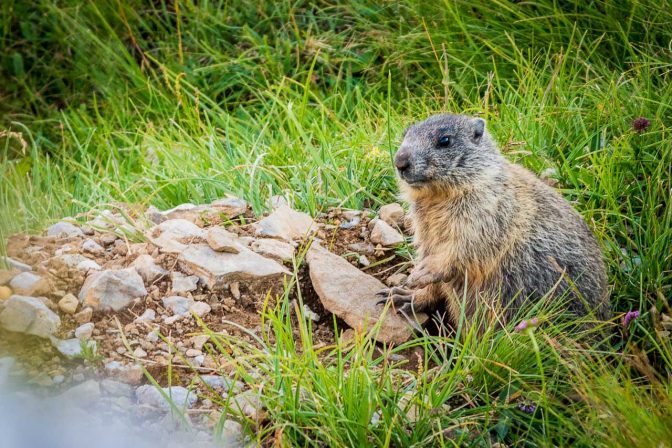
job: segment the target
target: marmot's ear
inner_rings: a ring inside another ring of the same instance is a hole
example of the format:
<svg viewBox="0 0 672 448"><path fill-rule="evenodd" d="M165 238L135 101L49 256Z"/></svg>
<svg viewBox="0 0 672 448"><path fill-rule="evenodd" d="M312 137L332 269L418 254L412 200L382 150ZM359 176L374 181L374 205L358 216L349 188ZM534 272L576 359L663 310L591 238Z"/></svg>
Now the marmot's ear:
<svg viewBox="0 0 672 448"><path fill-rule="evenodd" d="M485 131L485 125L486 123L484 119L480 118L475 118L472 123L473 134L472 138L475 143L479 143Z"/></svg>

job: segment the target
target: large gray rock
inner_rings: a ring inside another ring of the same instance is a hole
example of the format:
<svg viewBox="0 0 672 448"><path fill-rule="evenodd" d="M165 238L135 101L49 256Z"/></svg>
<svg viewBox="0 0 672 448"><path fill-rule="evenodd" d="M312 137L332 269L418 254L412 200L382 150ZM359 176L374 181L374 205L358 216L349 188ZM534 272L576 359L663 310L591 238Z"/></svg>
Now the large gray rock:
<svg viewBox="0 0 672 448"><path fill-rule="evenodd" d="M299 240L305 238L318 228L312 217L304 213L296 211L285 205L280 205L275 211L265 218L253 225L258 236L262 236L287 240Z"/></svg>
<svg viewBox="0 0 672 448"><path fill-rule="evenodd" d="M313 285L322 303L326 309L341 318L350 326L358 331L371 331L376 324L380 322L379 330L372 333L379 342L399 344L409 339L412 333L412 327L403 316L397 314L390 308L385 316L380 316L385 307L376 303L381 299L375 294L385 288L384 284L375 278L360 271L343 258L328 251L317 244L313 244L309 250L306 259L309 266L310 277ZM424 322L426 315L418 315L418 320Z"/></svg>
<svg viewBox="0 0 672 448"><path fill-rule="evenodd" d="M169 273L162 267L155 263L154 259L149 254L142 254L135 259L131 265L138 273L146 284L150 284L159 278Z"/></svg>
<svg viewBox="0 0 672 448"><path fill-rule="evenodd" d="M173 253L179 253L183 251L191 240L201 239L205 238L205 231L190 221L183 219L170 219L150 229L148 237L152 243L161 248L164 252Z"/></svg>
<svg viewBox="0 0 672 448"><path fill-rule="evenodd" d="M4 308L0 314L0 326L9 331L30 334L45 338L49 337L57 331L61 322L59 316L49 309L43 302L36 298L17 295L12 295L5 303Z"/></svg>
<svg viewBox="0 0 672 448"><path fill-rule="evenodd" d="M78 227L69 222L61 221L50 226L47 230L47 236L58 237L68 237L83 236L84 234L82 230Z"/></svg>
<svg viewBox="0 0 672 448"><path fill-rule="evenodd" d="M372 243L390 247L396 246L404 242L404 238L402 234L381 219L377 219L374 223L371 233L370 239Z"/></svg>
<svg viewBox="0 0 672 448"><path fill-rule="evenodd" d="M38 275L31 272L22 272L11 279L9 285L14 292L18 295L32 296L43 295L49 292L50 286L48 281Z"/></svg>
<svg viewBox="0 0 672 448"><path fill-rule="evenodd" d="M171 409L169 401L170 399L178 409L193 407L197 400L196 394L183 387L179 386L168 387L162 388L163 394L154 386L149 384L138 387L135 393L138 404L158 408L167 411Z"/></svg>
<svg viewBox="0 0 672 448"><path fill-rule="evenodd" d="M109 270L95 273L88 276L80 292L79 297L80 302L91 307L95 310L110 310L118 311L129 305L132 300L138 297L145 297L147 293L141 276L132 268L117 270Z"/></svg>
<svg viewBox="0 0 672 448"><path fill-rule="evenodd" d="M277 279L285 275L290 275L289 271L276 262L261 256L243 246L239 247L240 252L236 254L216 252L203 243L190 246L183 251L179 258L179 263L182 269L197 276L212 290L221 288L229 282L238 281L252 282L256 281Z"/></svg>

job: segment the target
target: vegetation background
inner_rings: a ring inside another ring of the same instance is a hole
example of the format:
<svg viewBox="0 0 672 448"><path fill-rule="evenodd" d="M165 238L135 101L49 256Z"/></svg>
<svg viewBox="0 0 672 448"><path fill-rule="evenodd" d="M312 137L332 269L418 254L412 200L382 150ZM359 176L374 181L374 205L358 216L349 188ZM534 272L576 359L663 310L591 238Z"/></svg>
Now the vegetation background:
<svg viewBox="0 0 672 448"><path fill-rule="evenodd" d="M388 366L366 341L319 356L309 341L281 337L289 323L286 307L268 311L278 340L261 363L275 375L264 398L274 423L254 433L260 442L304 446L437 446L510 444L524 446L670 446L672 439L672 356L669 315L672 276L672 1L542 0L349 1L135 0L2 0L0 10L0 241L15 231L39 231L48 221L119 201L167 207L186 202L208 202L230 192L248 200L261 213L270 194L287 194L295 206L314 214L333 206L374 207L393 199L397 191L391 163L403 127L434 112L458 112L483 115L506 156L538 173L549 172L599 237L608 263L614 310L642 313L627 328L616 319L618 337L607 349L582 345L553 323L523 333L494 329L478 339L468 328L451 338L423 337L409 344L422 345L428 354L422 369L413 373ZM296 384L302 385L312 399L299 401Z"/></svg>

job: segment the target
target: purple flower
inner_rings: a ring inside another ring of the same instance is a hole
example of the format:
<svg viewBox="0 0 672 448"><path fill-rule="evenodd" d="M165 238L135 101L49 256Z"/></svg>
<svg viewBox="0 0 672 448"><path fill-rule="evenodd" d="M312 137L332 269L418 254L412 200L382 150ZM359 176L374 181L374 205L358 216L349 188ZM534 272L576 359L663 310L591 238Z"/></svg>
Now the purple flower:
<svg viewBox="0 0 672 448"><path fill-rule="evenodd" d="M636 132L641 133L645 131L650 125L650 120L644 117L639 117L635 119L634 119L632 123L633 128Z"/></svg>
<svg viewBox="0 0 672 448"><path fill-rule="evenodd" d="M630 311L625 314L623 318L623 326L626 327L630 324L631 321L639 317L641 313L637 310L633 311Z"/></svg>
<svg viewBox="0 0 672 448"><path fill-rule="evenodd" d="M539 319L535 317L528 320L524 320L514 327L514 331L519 332L521 332L529 328L533 328L537 327L539 323Z"/></svg>
<svg viewBox="0 0 672 448"><path fill-rule="evenodd" d="M525 413L532 414L535 412L537 406L533 403L525 404L527 403L519 403L518 405L518 409Z"/></svg>

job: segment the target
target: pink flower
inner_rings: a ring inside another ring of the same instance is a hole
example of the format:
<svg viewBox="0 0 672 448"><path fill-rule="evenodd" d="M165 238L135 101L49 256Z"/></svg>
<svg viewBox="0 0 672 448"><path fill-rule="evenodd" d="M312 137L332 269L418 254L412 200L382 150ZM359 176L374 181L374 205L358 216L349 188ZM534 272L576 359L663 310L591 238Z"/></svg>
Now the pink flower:
<svg viewBox="0 0 672 448"><path fill-rule="evenodd" d="M634 119L632 124L633 128L636 132L641 133L645 131L648 128L650 124L650 120L644 117L639 117L635 119Z"/></svg>
<svg viewBox="0 0 672 448"><path fill-rule="evenodd" d="M514 331L519 332L521 332L529 328L536 328L539 324L539 319L535 317L528 320L524 320L514 327Z"/></svg>
<svg viewBox="0 0 672 448"><path fill-rule="evenodd" d="M636 319L640 316L640 312L637 310L633 311L630 311L625 314L623 318L623 326L627 328L630 323L630 322Z"/></svg>

